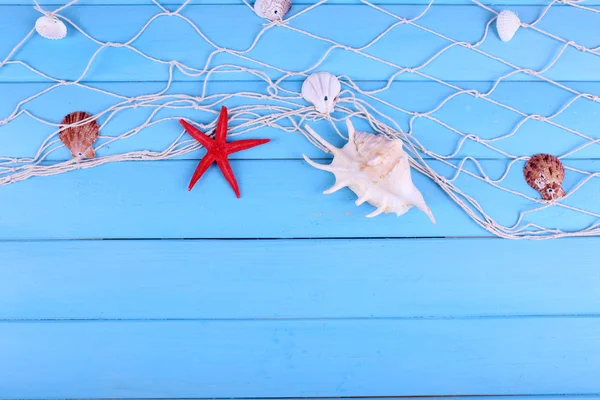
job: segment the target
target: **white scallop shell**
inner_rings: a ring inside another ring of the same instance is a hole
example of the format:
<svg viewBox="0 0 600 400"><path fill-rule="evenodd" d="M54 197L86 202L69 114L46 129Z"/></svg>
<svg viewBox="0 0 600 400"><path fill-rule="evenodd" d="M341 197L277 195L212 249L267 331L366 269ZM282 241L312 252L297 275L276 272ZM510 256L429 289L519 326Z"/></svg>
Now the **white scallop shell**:
<svg viewBox="0 0 600 400"><path fill-rule="evenodd" d="M310 75L303 83L301 92L304 99L313 104L318 112L325 114L330 114L334 109L335 102L336 102L341 91L341 84L336 76L327 72L319 72Z"/></svg>
<svg viewBox="0 0 600 400"><path fill-rule="evenodd" d="M290 10L292 1L290 0L256 0L254 6L254 10L257 15L270 21L282 20L289 11Z"/></svg>
<svg viewBox="0 0 600 400"><path fill-rule="evenodd" d="M67 27L62 21L55 17L45 15L37 19L35 26L36 31L45 38L54 40L61 39L65 37L67 33Z"/></svg>
<svg viewBox="0 0 600 400"><path fill-rule="evenodd" d="M513 38L520 26L521 22L519 18L515 12L507 10L503 10L497 17L496 25L499 37L502 41L507 42Z"/></svg>
<svg viewBox="0 0 600 400"><path fill-rule="evenodd" d="M399 216L405 214L413 205L427 214L431 221L435 224L435 219L419 191L412 182L408 157L404 150L401 139L391 139L385 136L362 132L356 132L350 120L347 120L349 142L342 148L337 148L328 143L309 127L306 127L310 134L333 153L334 157L332 163L328 165L317 164L304 155L304 159L313 167L333 173L336 179L335 185L323 193L329 194L347 186L359 197L356 201L357 206L366 202L378 208L366 217L373 217L383 213L394 213Z"/></svg>

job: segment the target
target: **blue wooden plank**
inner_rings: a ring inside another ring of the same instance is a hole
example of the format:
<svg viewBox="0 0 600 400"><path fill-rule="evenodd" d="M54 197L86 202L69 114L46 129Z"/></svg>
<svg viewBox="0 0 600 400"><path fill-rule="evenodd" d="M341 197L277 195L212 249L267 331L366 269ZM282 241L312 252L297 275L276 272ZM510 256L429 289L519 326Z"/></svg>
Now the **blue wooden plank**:
<svg viewBox="0 0 600 400"><path fill-rule="evenodd" d="M566 130L572 129L595 139L599 138L600 115L597 111L600 105L580 97L551 121L565 128L532 119L524 123L513 136L485 144L470 139L461 144L463 137L438 122L421 117L414 120L411 134L431 151L445 156L487 158L505 158L503 152L519 156L526 156L541 152L562 155L586 144L586 140ZM255 104L276 104L272 101L247 98L253 93L267 94L267 84L263 82L213 82L207 85L207 99L200 104L214 104L212 114L200 111L162 108L152 119L156 124L127 139L112 143L97 150L99 156L143 150L163 151L183 132L177 120L162 120L171 117L186 117L206 124L216 120L219 103L232 108ZM64 115L76 110L83 110L96 114L118 104L127 105L125 100L81 87L60 87L15 108L21 100L50 87L41 83L0 84L0 119L6 119L19 112L26 112L51 124L59 124ZM430 116L466 134L476 135L485 140L508 135L527 117L464 92L453 98ZM387 103L411 112L428 113L435 109L449 96L456 94L456 90L434 82L401 82L393 82L390 88L371 99L358 93L357 97L367 100L379 111L387 115L405 132L409 132L412 115L392 108ZM575 98L574 94L542 82L503 82L489 95L489 99L521 111L527 115L537 114L549 117L558 112ZM141 125L160 106L168 102L172 106L190 106L190 101L201 94L202 87L199 83L179 82L174 84L166 94L172 96L156 102L154 107L127 108L109 117L108 113L99 117L103 138L96 143L100 145ZM0 126L0 156L21 157L33 157L48 137L58 130L56 126L46 125L27 115L23 114L8 123ZM265 127L244 134L245 137L269 137L274 143L241 153L232 154L233 158L256 159L300 159L303 153L311 157L327 156L301 135L274 127ZM163 82L139 82L135 83L94 83L90 87L132 97L158 92L165 87ZM343 141L328 122L309 122L322 136L338 146L343 146ZM600 82L573 82L569 85L578 91L600 96ZM463 82L454 84L465 90L476 90L480 93L487 93L493 85L489 82ZM596 158L598 154L598 143L571 154L570 158ZM71 159L70 153L65 147L49 154L46 160L56 161ZM385 87L386 82L356 82L362 92ZM291 82L283 86L289 90L300 92L301 82ZM230 121L230 132L233 136L241 131L234 127L246 121ZM181 157L187 159L199 159L204 152L198 151ZM236 92L248 92L248 96L229 99L225 97ZM357 129L372 130L367 125L354 118ZM280 120L281 126L295 130L289 120ZM306 104L301 98L291 98L300 107ZM337 123L340 132L346 132L344 121ZM188 102L173 103L183 95ZM500 150L495 152L485 145L492 145ZM345 114L337 113L334 118L344 118ZM295 123L301 126L301 121L296 117Z"/></svg>
<svg viewBox="0 0 600 400"><path fill-rule="evenodd" d="M596 239L531 242L489 239L431 240L288 240L266 241L71 241L45 242L0 242L0 319L261 319L284 318L469 318L477 316L600 314L600 299L597 292L600 276L595 260Z"/></svg>
<svg viewBox="0 0 600 400"><path fill-rule="evenodd" d="M87 81L122 81L167 80L169 66L148 60L130 49L111 47L100 51L86 75L82 75L99 45L72 29L66 40L51 42L34 35L15 55L16 59L33 65L46 74L63 80L83 79ZM365 46L398 21L385 13L363 5L329 5L317 7L293 20L292 27L357 48ZM181 18L164 16L153 21L145 32L132 43L134 47L147 54L167 62L174 60L197 69L205 68L209 56L216 48L200 37L192 27ZM248 49L263 27L263 21L244 5L223 7L218 5L187 6L182 14L201 27L202 32L218 46L240 51ZM255 48L246 55L277 68L299 73L312 68L332 47L331 43L312 38L286 27L276 27L264 33ZM64 16L74 21L89 34L101 41L123 42L133 38L160 9L154 6L73 6L63 11ZM420 67L452 42L419 28L405 24L394 28L362 52L403 67ZM511 43L502 43L493 29L480 49L488 54L502 58L523 68L542 70L560 53L564 43L543 35L531 29L521 29ZM453 46L420 71L443 80L493 80L515 70L487 56L461 46ZM425 28L434 30L455 40L475 43L481 39L487 22L495 15L478 6L441 6L432 7L418 23ZM600 42L596 29L597 13L573 7L556 7L551 9L537 27L585 46L596 47ZM320 67L336 74L345 74L355 79L388 79L399 69L356 53L338 48L330 53ZM552 79L587 81L597 79L600 68L600 57L570 47L544 75ZM27 35L39 13L30 7L6 6L0 16L0 60ZM209 67L226 64L258 68L273 78L282 77L282 72L243 59L233 54L222 52L210 60ZM21 65L5 65L0 72L0 81L35 81L46 80ZM424 6L388 5L386 9L405 18L413 18L423 12ZM514 7L524 22L533 22L545 8L539 6ZM401 80L422 80L427 78L411 73L404 73L395 78ZM199 80L176 71L175 79ZM253 74L237 73L236 79L253 79ZM516 74L509 79L536 79L524 74ZM303 10L307 5L294 6L293 12ZM232 79L218 73L214 79ZM402 43L402 51L398 51L398 43Z"/></svg>
<svg viewBox="0 0 600 400"><path fill-rule="evenodd" d="M363 217L373 209L370 205L355 206L356 195L347 188L328 196L321 193L334 183L333 175L315 169L300 161L232 161L233 168L240 184L243 199L237 199L217 168L211 168L191 193L186 188L197 163L193 161L119 163L47 177L31 179L2 187L0 223L3 228L0 232L1 239L88 238L262 238L331 237L433 237L490 235L469 218L435 183L419 173L413 172L413 180L424 196L437 220L437 225L431 224L424 213L413 209L403 216L385 215L370 219ZM483 208L497 223L507 226L514 225L520 212L537 208L540 204L500 190L485 182L464 173L454 182L460 189L477 200ZM567 230L584 229L597 220L593 217L560 207L552 207L524 217L523 223L534 222L543 226ZM598 183L593 179L563 202L598 214ZM503 184L506 188L537 196L522 177L522 162L513 165ZM492 179L500 179L509 161L483 160L481 166ZM567 162L567 167L588 171L598 171L598 162L590 159ZM564 186L568 192L586 176L569 171ZM436 162L431 167L450 179L456 170ZM479 174L474 164L467 162L464 170Z"/></svg>
<svg viewBox="0 0 600 400"><path fill-rule="evenodd" d="M452 394L506 394L599 393L600 389L597 372L600 361L600 318L518 318L514 319L449 320L380 320L262 321L102 322L13 322L0 324L0 369L3 373L0 391L6 398L106 398L121 397L144 398L193 398L340 396L414 396Z"/></svg>

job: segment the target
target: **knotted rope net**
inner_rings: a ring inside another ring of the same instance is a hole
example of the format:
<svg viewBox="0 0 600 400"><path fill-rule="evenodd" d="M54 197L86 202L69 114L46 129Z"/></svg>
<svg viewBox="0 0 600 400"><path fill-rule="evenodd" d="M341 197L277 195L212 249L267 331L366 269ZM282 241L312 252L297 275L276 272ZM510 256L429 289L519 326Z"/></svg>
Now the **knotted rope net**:
<svg viewBox="0 0 600 400"><path fill-rule="evenodd" d="M403 140L413 168L428 177L477 224L498 237L514 239L543 239L570 236L590 236L600 234L600 211L583 207L593 207L585 191L586 187L596 185L599 173L592 171L591 163L569 162L600 140L582 128L564 123L560 117L577 103L587 101L597 110L599 97L572 83L553 80L547 72L569 52L576 51L591 57L599 57L600 47L587 46L549 28L542 28L542 22L555 9L575 8L578 13L600 13L599 9L585 5L578 1L555 0L539 8L538 16L529 21L522 21L520 30L557 42L557 51L542 69L533 70L486 49L485 43L495 34L494 23L501 8L488 6L473 0L473 6L483 11L474 42L461 40L423 23L435 7L434 2L420 6L416 15L399 15L388 7L363 0L355 6L386 15L386 22L373 37L364 37L362 46L354 46L305 29L295 22L328 5L326 0L309 5L295 5L282 21L269 22L258 18L247 1L241 0L240 6L247 6L247 17L256 19L256 35L249 46L242 48L220 47L218 39L203 31L201 22L186 16L189 0L169 9L153 0L156 11L133 36L123 42L101 41L69 18L66 11L76 4L75 0L52 10L33 4L40 13L59 18L69 27L69 35L81 35L98 46L76 79L66 80L51 76L42 65L34 66L18 57L31 41L45 40L37 35L34 28L6 55L0 55L0 77L6 68L25 68L49 85L42 90L19 100L8 114L0 116L0 135L13 134L27 135L11 128L18 118L30 118L52 128L53 132L40 142L36 153L29 157L14 157L4 154L0 157L0 187L34 177L41 177L123 161L164 160L188 154L201 148L176 122L186 111L201 112L205 123L195 123L205 133L214 130L221 104L229 107L230 135L240 135L266 127L276 128L284 134L301 133L316 146L328 150L306 133L305 124L326 123L331 132L344 136L343 122L348 118L360 121L372 131ZM66 151L59 139L61 115L45 119L30 110L30 103L66 86L103 94L111 99L110 105L98 110L78 110L76 104L71 111L89 111L100 124L100 138L95 145L97 158L53 160L52 153ZM507 150L503 143L518 135L529 121L535 121L541 131L549 129L577 139L577 145L556 155L563 160L568 175L564 185L567 196L557 201L545 201L525 183L521 175L523 166L531 155ZM327 60L340 51L385 67L392 72L378 78L381 84L373 87L344 74L337 75L342 84L342 91L332 115L320 114L300 96L300 82L313 72L326 71ZM102 53L111 48L132 52L164 68L164 83L159 90L133 95L111 91L89 82L89 73ZM137 41L154 24L165 17L188 26L212 49L202 65L189 65L176 59L160 58L137 47ZM493 78L485 90L444 79L426 69L454 48L460 48L491 60L509 71ZM261 59L253 53L267 32L287 30L320 44L319 50L304 53L310 60L310 68L290 70ZM455 99L464 97L509 113L515 120L511 127L496 135L464 130L441 114ZM409 26L434 37L436 46L422 45L429 53L425 60L413 65L403 65L370 50L399 26ZM556 88L561 94L550 114L531 113L508 104L494 94L517 76ZM444 94L429 109L401 106L386 98L394 83L409 76L422 82L434 82L444 89ZM157 125L165 131L178 132L163 149L125 151L115 143L133 140ZM262 83L259 90L219 93L211 84L222 74L245 74ZM145 118L137 125L113 135L106 134L105 129L113 121L133 109L146 109ZM421 122L441 128L452 145L451 151L438 151ZM176 73L201 81L201 90L195 95L178 93L174 85ZM471 143L485 149L488 158L468 154ZM490 208L498 209L498 202L503 203L501 216L490 216ZM218 55L227 55L233 62L217 63ZM536 223L536 215L541 215L544 223ZM406 118L404 124L399 123L398 114ZM423 193L429 203L431 194Z"/></svg>

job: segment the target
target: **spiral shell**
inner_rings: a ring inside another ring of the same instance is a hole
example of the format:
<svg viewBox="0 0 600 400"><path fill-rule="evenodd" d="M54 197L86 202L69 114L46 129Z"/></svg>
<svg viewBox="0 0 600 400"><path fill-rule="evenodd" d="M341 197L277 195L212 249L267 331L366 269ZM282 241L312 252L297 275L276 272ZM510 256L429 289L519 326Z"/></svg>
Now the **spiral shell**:
<svg viewBox="0 0 600 400"><path fill-rule="evenodd" d="M503 42L507 42L511 40L514 36L521 25L521 21L515 12L507 10L504 10L498 15L496 23L498 34L500 38Z"/></svg>
<svg viewBox="0 0 600 400"><path fill-rule="evenodd" d="M538 191L543 199L549 201L560 199L566 195L561 186L564 180L565 172L562 162L556 156L545 154L536 154L529 159L524 168L524 175L527 182L532 188Z"/></svg>
<svg viewBox="0 0 600 400"><path fill-rule="evenodd" d="M38 34L47 39L56 40L61 39L65 37L67 33L67 27L62 21L55 17L47 15L44 15L36 20L35 27Z"/></svg>
<svg viewBox="0 0 600 400"><path fill-rule="evenodd" d="M256 0L254 5L254 9L257 15L270 21L282 20L289 11L290 10L292 1L290 0Z"/></svg>
<svg viewBox="0 0 600 400"><path fill-rule="evenodd" d="M337 179L335 185L323 193L329 194L347 186L358 196L355 205L359 205L366 202L378 208L366 217L373 217L383 213L394 213L399 216L405 213L414 206L427 214L431 221L435 224L435 219L419 191L412 182L408 155L404 152L402 141L398 139L391 139L383 135L355 131L351 121L347 119L349 142L342 148L337 148L327 142L309 127L306 127L309 133L319 142L335 155L330 165L317 164L304 155L304 159L313 167L333 173Z"/></svg>
<svg viewBox="0 0 600 400"><path fill-rule="evenodd" d="M74 158L95 158L95 153L92 145L99 135L99 127L97 121L92 119L91 115L85 112L73 112L64 117L61 123L61 129L59 135L60 139L70 151Z"/></svg>

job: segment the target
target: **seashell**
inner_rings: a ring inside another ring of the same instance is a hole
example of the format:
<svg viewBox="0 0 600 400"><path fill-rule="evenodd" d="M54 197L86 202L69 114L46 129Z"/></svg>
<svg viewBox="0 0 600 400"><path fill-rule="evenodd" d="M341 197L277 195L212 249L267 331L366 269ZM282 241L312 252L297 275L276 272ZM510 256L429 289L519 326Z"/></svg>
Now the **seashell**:
<svg viewBox="0 0 600 400"><path fill-rule="evenodd" d="M290 0L256 0L254 6L254 10L257 15L270 21L282 20L289 11L290 10L292 1Z"/></svg>
<svg viewBox="0 0 600 400"><path fill-rule="evenodd" d="M559 199L567 195L561 186L565 176L565 171L562 163L556 156L545 154L537 154L529 159L524 168L524 175L526 180L529 185L540 193L543 199L549 201Z"/></svg>
<svg viewBox="0 0 600 400"><path fill-rule="evenodd" d="M92 119L91 115L85 112L73 112L64 117L61 123L61 129L59 135L60 139L70 150L74 158L95 158L95 153L92 145L99 135L99 129L97 121Z"/></svg>
<svg viewBox="0 0 600 400"><path fill-rule="evenodd" d="M38 34L45 38L54 40L61 39L65 37L67 33L67 28L65 24L60 20L54 16L44 15L36 20L35 27Z"/></svg>
<svg viewBox="0 0 600 400"><path fill-rule="evenodd" d="M333 153L334 157L332 163L328 165L317 164L304 155L304 159L313 167L333 173L336 179L336 183L323 193L329 194L347 186L358 196L355 205L361 205L364 201L378 208L366 217L373 217L383 213L394 213L399 216L405 214L413 205L427 214L431 221L435 224L435 220L418 189L414 185L412 181L408 156L403 149L403 145L401 139L391 139L383 135L355 131L351 121L347 120L349 140L347 144L340 149L328 143L309 127L305 127L311 135Z"/></svg>
<svg viewBox="0 0 600 400"><path fill-rule="evenodd" d="M336 76L327 72L319 72L310 75L303 83L301 91L303 98L314 105L317 111L324 114L330 114L334 109L335 104L341 91L341 84Z"/></svg>
<svg viewBox="0 0 600 400"><path fill-rule="evenodd" d="M508 42L513 38L520 26L521 22L519 18L515 12L507 10L503 10L497 17L496 25L499 37L504 42Z"/></svg>

